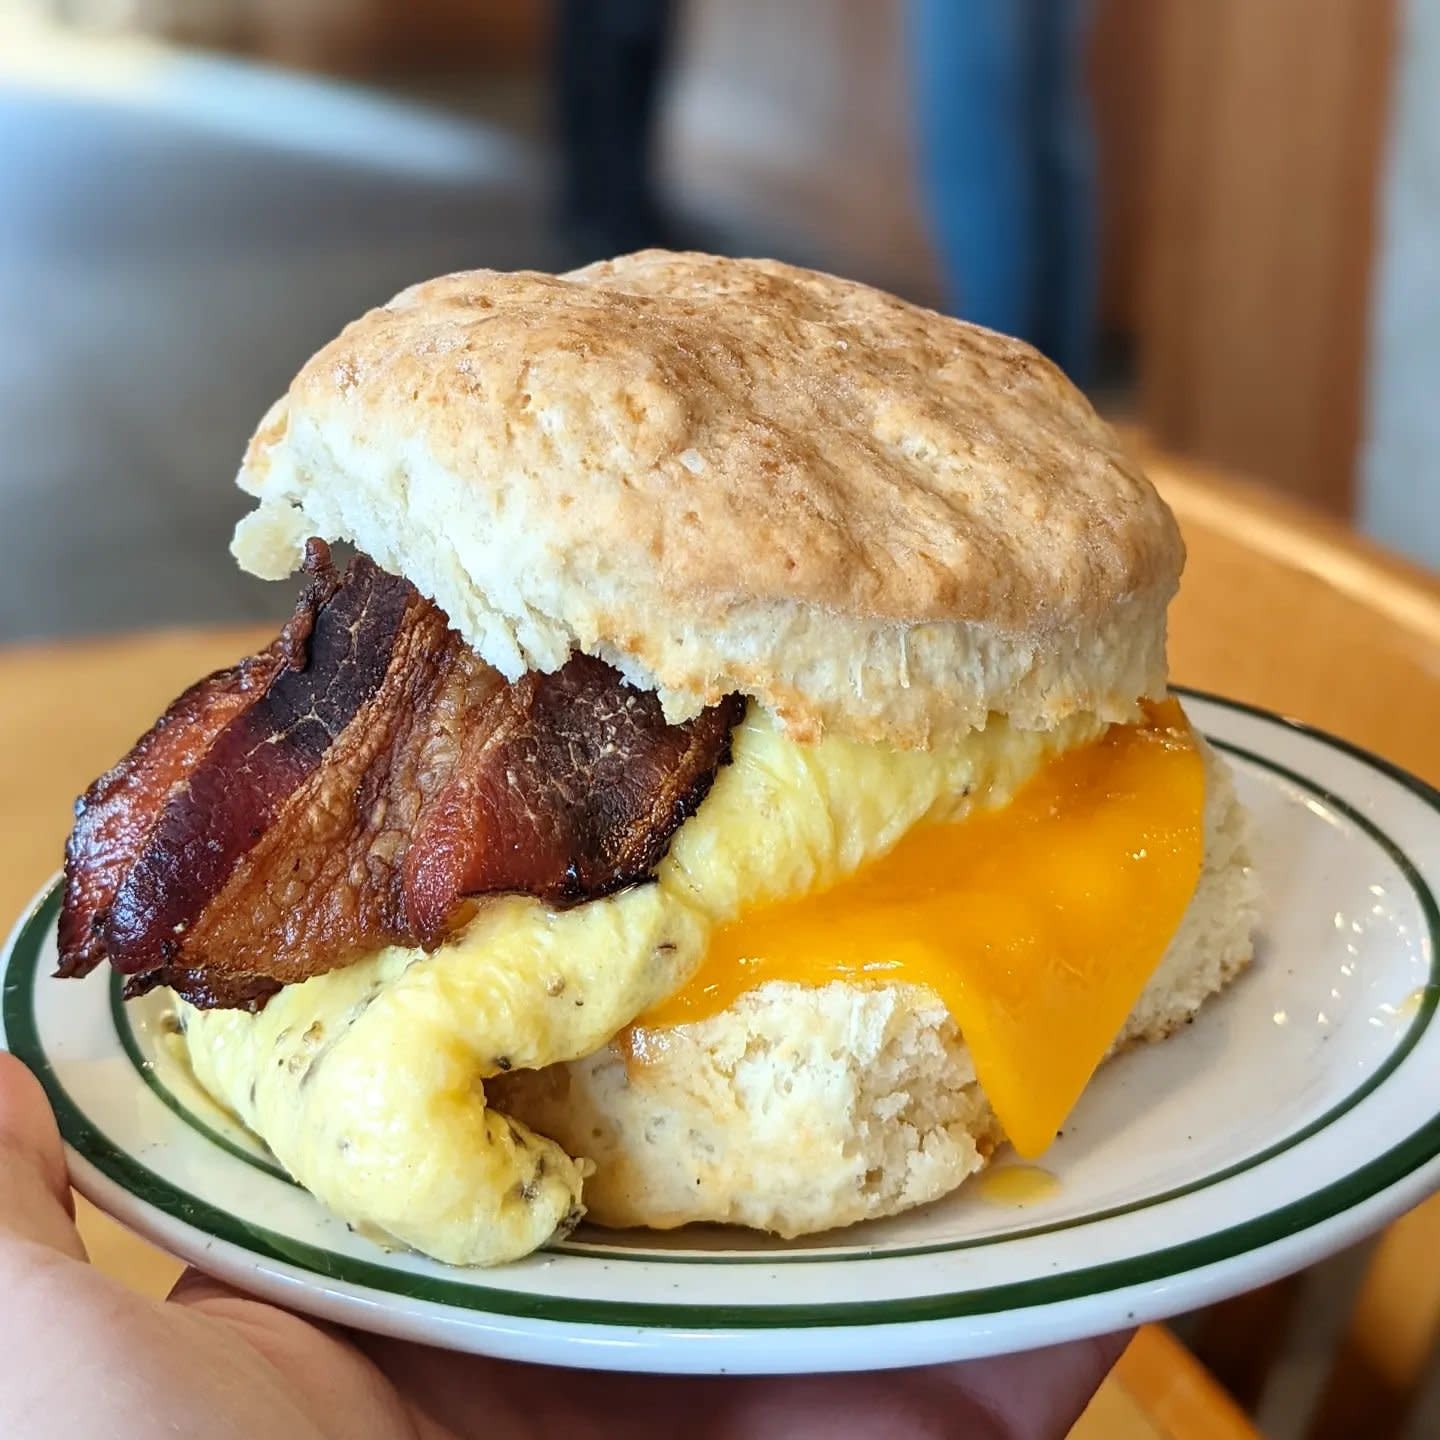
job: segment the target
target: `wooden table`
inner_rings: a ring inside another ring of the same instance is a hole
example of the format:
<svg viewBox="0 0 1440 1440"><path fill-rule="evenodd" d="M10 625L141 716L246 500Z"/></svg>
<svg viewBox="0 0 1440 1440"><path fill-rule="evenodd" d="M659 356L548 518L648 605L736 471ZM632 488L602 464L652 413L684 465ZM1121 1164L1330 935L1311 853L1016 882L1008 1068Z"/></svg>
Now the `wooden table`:
<svg viewBox="0 0 1440 1440"><path fill-rule="evenodd" d="M1178 680L1264 705L1333 730L1440 784L1440 583L1294 506L1206 474L1149 456L1149 469L1181 518L1190 554L1184 585L1172 613L1172 670ZM18 648L0 654L0 914L14 915L57 866L74 796L150 725L165 702L193 679L270 638L252 629L174 630L127 638ZM1145 1331L1074 1434L1089 1440L1227 1440L1250 1433L1241 1420L1207 1395L1203 1371L1192 1375L1163 1330ZM82 1205L81 1226L96 1262L148 1293L164 1294L178 1267ZM1419 1212L1440 1254L1440 1212Z"/></svg>

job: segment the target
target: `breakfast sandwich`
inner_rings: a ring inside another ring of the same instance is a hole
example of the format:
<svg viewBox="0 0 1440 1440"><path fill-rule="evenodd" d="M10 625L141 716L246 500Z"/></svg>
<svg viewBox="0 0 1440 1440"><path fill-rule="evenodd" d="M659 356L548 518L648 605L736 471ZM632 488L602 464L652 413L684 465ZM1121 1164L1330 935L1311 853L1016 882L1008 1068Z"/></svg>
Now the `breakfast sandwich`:
<svg viewBox="0 0 1440 1440"><path fill-rule="evenodd" d="M1042 1153L1107 1055L1179 1027L1250 960L1258 901L1231 779L1166 689L1165 619L1184 556L1170 512L1079 392L1029 347L844 280L775 263L648 251L561 276L473 271L421 283L355 322L308 362L253 436L238 481L257 501L232 544L241 565L266 578L307 577L293 616L271 647L193 685L81 800L67 853L60 974L115 967L128 995L172 991L194 1075L313 1194L362 1234L463 1266L513 1260L588 1218L606 1226L746 1225L790 1237L896 1213L947 1195L1009 1142L1027 1157Z"/></svg>

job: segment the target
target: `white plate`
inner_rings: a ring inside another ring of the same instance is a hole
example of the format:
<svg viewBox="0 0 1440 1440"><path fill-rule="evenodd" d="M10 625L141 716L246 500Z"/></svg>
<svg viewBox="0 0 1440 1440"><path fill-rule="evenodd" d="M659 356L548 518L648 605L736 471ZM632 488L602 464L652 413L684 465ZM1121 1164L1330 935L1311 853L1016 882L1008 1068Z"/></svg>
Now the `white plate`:
<svg viewBox="0 0 1440 1440"><path fill-rule="evenodd" d="M1054 1193L1024 1205L991 1203L976 1186L908 1215L790 1244L713 1228L658 1234L587 1231L528 1260L490 1271L463 1271L380 1249L352 1233L285 1177L263 1149L187 1083L166 1042L163 1000L120 1007L109 975L52 982L57 894L52 888L18 926L4 954L3 1041L41 1076L61 1121L76 1187L136 1231L218 1277L294 1308L365 1329L508 1358L602 1368L683 1372L841 1370L925 1363L1027 1348L1165 1316L1262 1284L1350 1244L1440 1188L1439 974L1440 800L1435 791L1349 745L1230 702L1189 696L1189 714L1229 754L1255 825L1268 914L1257 965L1177 1038L1121 1056L1098 1075L1043 1164L1060 1180Z"/></svg>

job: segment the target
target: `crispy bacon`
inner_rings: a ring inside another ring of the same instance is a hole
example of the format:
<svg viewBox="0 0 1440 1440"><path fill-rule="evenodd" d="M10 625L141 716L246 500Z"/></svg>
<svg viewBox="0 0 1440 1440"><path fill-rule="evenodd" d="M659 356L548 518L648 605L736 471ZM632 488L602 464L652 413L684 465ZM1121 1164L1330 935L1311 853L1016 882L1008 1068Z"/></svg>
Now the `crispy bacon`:
<svg viewBox="0 0 1440 1440"><path fill-rule="evenodd" d="M674 831L705 797L743 706L732 696L687 724L667 726L655 694L626 687L611 666L581 655L553 675L530 674L502 691L467 737L455 774L422 815L405 860L405 906L411 931L429 947L441 940L455 908L466 896L507 890L527 892L559 905L602 895L643 879L663 855Z"/></svg>
<svg viewBox="0 0 1440 1440"><path fill-rule="evenodd" d="M339 585L325 546L313 541L306 551L306 568L312 577L291 619L268 650L201 680L181 694L121 762L94 782L76 804L76 822L66 846L66 890L59 925L60 976L87 975L106 955L105 932L116 893L144 843L158 811L172 791L184 781L228 724L266 691L281 669L302 666L315 614Z"/></svg>
<svg viewBox="0 0 1440 1440"><path fill-rule="evenodd" d="M393 641L392 662L374 697L278 813L208 903L195 905L179 953L189 967L201 956L212 971L222 956L224 968L289 984L346 963L385 944L414 942L406 920L399 863L424 802L449 772L459 748L443 721L449 715L462 726L504 682L448 632L441 612L421 600Z"/></svg>
<svg viewBox="0 0 1440 1440"><path fill-rule="evenodd" d="M109 960L122 973L135 974L194 952L185 936L237 877L237 869L271 828L386 677L392 652L406 612L425 605L411 587L366 563L356 565L347 580L315 613L306 664L281 668L266 690L225 725L184 781L175 787L115 894L103 938Z"/></svg>
<svg viewBox="0 0 1440 1440"><path fill-rule="evenodd" d="M743 706L735 696L684 725L667 725L655 696L630 688L604 663L579 655L553 675L530 674L509 686L465 645L438 608L361 556L341 583L319 541L306 551L313 583L272 649L187 691L133 751L82 799L67 855L60 974L81 976L105 958L127 976L127 996L165 983L197 1004L258 1008L278 989L392 943L438 945L463 917L467 897L516 890L562 905L607 893L649 875L678 826L708 792Z"/></svg>

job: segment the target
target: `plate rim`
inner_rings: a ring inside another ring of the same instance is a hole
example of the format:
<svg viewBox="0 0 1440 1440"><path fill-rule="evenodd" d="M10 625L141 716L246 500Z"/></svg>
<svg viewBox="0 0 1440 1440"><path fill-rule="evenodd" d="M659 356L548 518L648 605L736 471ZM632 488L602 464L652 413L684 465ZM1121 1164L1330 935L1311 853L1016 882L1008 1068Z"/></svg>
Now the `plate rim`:
<svg viewBox="0 0 1440 1440"><path fill-rule="evenodd" d="M253 1225L163 1179L111 1140L72 1100L39 1042L33 1014L34 971L60 892L53 881L23 913L4 949L3 1019L6 1048L14 1049L17 1017L22 1031L28 1010L30 1038L44 1071L36 1071L55 1108L68 1145L89 1165L136 1200L203 1240L219 1239L254 1257L391 1298L418 1301L465 1313L613 1328L767 1330L821 1327L892 1326L995 1315L1078 1300L1099 1300L1127 1289L1242 1259L1285 1239L1294 1240L1380 1199L1440 1157L1440 1114L1362 1165L1297 1200L1204 1235L1136 1255L1047 1275L937 1294L850 1301L747 1305L609 1300L502 1289L389 1266L358 1256L337 1254ZM1440 791L1388 761L1322 730L1242 702L1183 686L1176 692L1309 737L1382 773L1440 816ZM1250 758L1335 801L1402 867L1425 914L1431 937L1431 973L1421 1002L1435 1012L1440 961L1440 922L1431 885L1401 846L1347 801L1275 761L1248 753ZM1316 1133L1378 1088L1417 1042L1431 1016L1417 1014L1382 1074L1357 1098L1350 1097L1269 1151L1267 1159ZM893 1259L960 1248L953 1242L870 1256L862 1253L812 1257L823 1264L863 1258ZM612 1261L621 1256L598 1247L570 1255ZM22 979L13 962L24 944L33 949ZM1046 1231L1101 1221L1106 1211L1077 1222L1057 1222ZM758 1254L739 1263L777 1264L784 1256ZM699 1256L675 1255L670 1263L705 1263ZM737 1257L717 1256L708 1263L737 1263ZM1164 1196L1122 1207L1163 1203ZM30 1053L16 1052L34 1069ZM1264 1160L1236 1163L1248 1169ZM658 1256L633 1256L655 1264ZM181 1199L167 1204L166 1191ZM1020 1238L1013 1231L996 1240Z"/></svg>

